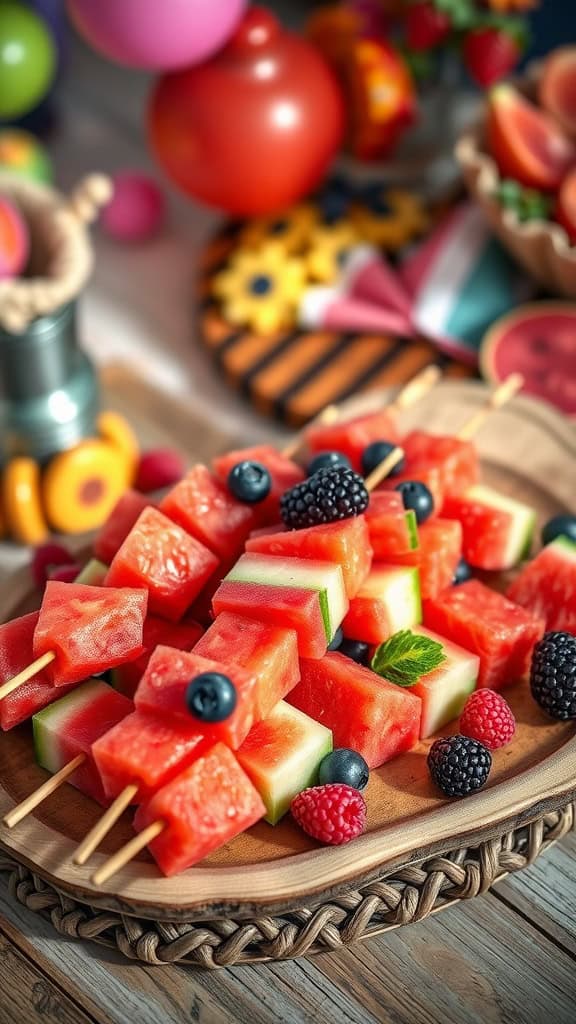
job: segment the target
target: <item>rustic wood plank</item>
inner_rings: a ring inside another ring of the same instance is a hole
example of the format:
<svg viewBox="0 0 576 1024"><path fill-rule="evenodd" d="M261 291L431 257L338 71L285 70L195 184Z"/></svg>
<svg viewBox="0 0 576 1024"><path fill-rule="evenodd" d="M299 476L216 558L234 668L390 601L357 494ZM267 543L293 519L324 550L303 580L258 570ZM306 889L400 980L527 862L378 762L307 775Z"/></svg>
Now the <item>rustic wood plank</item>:
<svg viewBox="0 0 576 1024"><path fill-rule="evenodd" d="M551 1019L557 1024L574 1024L576 1002L576 977L573 960L560 951L531 925L491 894L453 908L424 922L375 938L335 956L325 955L313 962L346 992L367 1007L379 1020L399 1024L434 1024L441 1021L456 1021L460 1024L497 1024L508 1021L518 1024L533 1024Z"/></svg>
<svg viewBox="0 0 576 1024"><path fill-rule="evenodd" d="M576 833L571 833L547 855L537 860L530 870L513 875L494 889L494 896L529 921L560 948L576 958L576 920L574 914L576 887Z"/></svg>
<svg viewBox="0 0 576 1024"><path fill-rule="evenodd" d="M7 932L4 919L0 915L0 992L5 994L0 1003L0 1024L14 1024L17 1020L29 1024L42 1024L46 1021L53 1021L59 1024L93 1024L94 1018L90 1016L47 976L43 973L31 959L23 954Z"/></svg>

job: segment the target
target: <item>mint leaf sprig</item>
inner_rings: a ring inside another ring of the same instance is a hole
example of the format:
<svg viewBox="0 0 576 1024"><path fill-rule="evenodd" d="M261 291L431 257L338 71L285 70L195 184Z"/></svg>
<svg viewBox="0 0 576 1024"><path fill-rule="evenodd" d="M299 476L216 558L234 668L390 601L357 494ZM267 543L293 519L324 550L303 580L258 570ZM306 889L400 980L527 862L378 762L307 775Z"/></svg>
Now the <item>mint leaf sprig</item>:
<svg viewBox="0 0 576 1024"><path fill-rule="evenodd" d="M416 684L421 677L440 666L446 659L442 644L427 636L414 633L408 628L397 632L377 647L371 662L371 669L391 682L403 687L410 687Z"/></svg>

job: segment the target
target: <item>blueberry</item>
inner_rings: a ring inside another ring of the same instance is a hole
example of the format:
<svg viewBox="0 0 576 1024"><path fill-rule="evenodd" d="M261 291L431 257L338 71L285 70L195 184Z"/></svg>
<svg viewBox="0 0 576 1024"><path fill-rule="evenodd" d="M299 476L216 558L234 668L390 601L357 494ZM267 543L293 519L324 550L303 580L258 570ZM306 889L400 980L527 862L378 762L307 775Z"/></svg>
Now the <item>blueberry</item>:
<svg viewBox="0 0 576 1024"><path fill-rule="evenodd" d="M350 786L358 790L363 790L369 782L369 769L367 763L361 755L352 749L346 748L337 748L324 757L319 767L318 780L319 785L338 783Z"/></svg>
<svg viewBox="0 0 576 1024"><path fill-rule="evenodd" d="M328 650L333 651L338 650L343 640L343 630L339 627L336 631L333 638L331 642L328 646Z"/></svg>
<svg viewBox="0 0 576 1024"><path fill-rule="evenodd" d="M323 451L316 454L311 460L307 468L308 476L312 476L321 469L327 469L337 467L352 468L350 461L347 456L340 452L336 451Z"/></svg>
<svg viewBox="0 0 576 1024"><path fill-rule="evenodd" d="M186 691L186 705L191 715L201 721L208 723L215 723L222 722L230 716L236 707L237 695L235 686L227 676L217 672L206 672L198 675L188 684Z"/></svg>
<svg viewBox="0 0 576 1024"><path fill-rule="evenodd" d="M384 440L377 440L368 445L364 450L362 454L362 470L364 476L368 476L397 446L391 442ZM397 475L405 469L405 460L403 457L390 471L388 475L392 477Z"/></svg>
<svg viewBox="0 0 576 1024"><path fill-rule="evenodd" d="M228 475L228 487L232 494L239 500L251 504L262 502L270 493L272 484L270 472L264 465L255 461L244 460L233 466Z"/></svg>
<svg viewBox="0 0 576 1024"><path fill-rule="evenodd" d="M576 516L568 514L560 514L549 520L544 526L541 533L542 544L546 545L550 543L560 536L565 536L576 543Z"/></svg>
<svg viewBox="0 0 576 1024"><path fill-rule="evenodd" d="M460 558L455 570L452 581L453 585L457 585L463 583L472 578L472 570L469 564L465 560L464 558Z"/></svg>
<svg viewBox="0 0 576 1024"><path fill-rule="evenodd" d="M417 481L404 481L396 485L395 490L401 493L403 502L405 508L414 510L418 524L422 523L429 518L434 510L434 501L431 493L429 489L424 483Z"/></svg>
<svg viewBox="0 0 576 1024"><path fill-rule="evenodd" d="M366 665L368 661L369 645L365 642L354 640L344 637L338 649L341 654L362 665Z"/></svg>

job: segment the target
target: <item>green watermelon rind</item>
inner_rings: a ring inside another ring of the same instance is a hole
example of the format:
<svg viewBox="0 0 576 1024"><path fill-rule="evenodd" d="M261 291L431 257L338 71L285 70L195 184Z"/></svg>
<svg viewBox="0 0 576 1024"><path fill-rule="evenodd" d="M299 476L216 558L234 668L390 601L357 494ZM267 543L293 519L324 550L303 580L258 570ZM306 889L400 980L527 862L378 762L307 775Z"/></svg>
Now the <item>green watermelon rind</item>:
<svg viewBox="0 0 576 1024"><path fill-rule="evenodd" d="M97 679L90 679L70 693L46 707L32 716L33 747L36 760L39 766L54 774L64 766L59 761L54 740L54 734L51 735L51 726L60 719L65 718L68 713L91 702L95 696L106 684Z"/></svg>
<svg viewBox="0 0 576 1024"><path fill-rule="evenodd" d="M419 539L417 521L415 511L412 509L408 509L405 514L405 518L409 539L409 550L417 550L419 546Z"/></svg>
<svg viewBox="0 0 576 1024"><path fill-rule="evenodd" d="M91 558L84 566L78 574L74 581L77 584L97 586L101 586L109 568L102 562L95 558Z"/></svg>

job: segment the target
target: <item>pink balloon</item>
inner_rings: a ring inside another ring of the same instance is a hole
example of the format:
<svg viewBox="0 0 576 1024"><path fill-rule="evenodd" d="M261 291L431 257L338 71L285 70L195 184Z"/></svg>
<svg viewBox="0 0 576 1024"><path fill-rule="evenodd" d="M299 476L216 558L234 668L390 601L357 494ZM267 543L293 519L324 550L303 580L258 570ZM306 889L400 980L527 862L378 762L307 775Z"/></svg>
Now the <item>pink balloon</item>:
<svg viewBox="0 0 576 1024"><path fill-rule="evenodd" d="M119 241L128 242L145 241L159 232L165 219L165 202L163 193L152 177L139 172L123 171L113 176L114 193L111 200L101 213L102 226L108 235Z"/></svg>
<svg viewBox="0 0 576 1024"><path fill-rule="evenodd" d="M68 0L68 11L77 29L92 47L112 61L132 67L150 70L170 70L198 63L218 50L232 33L244 12L248 0Z"/></svg>

